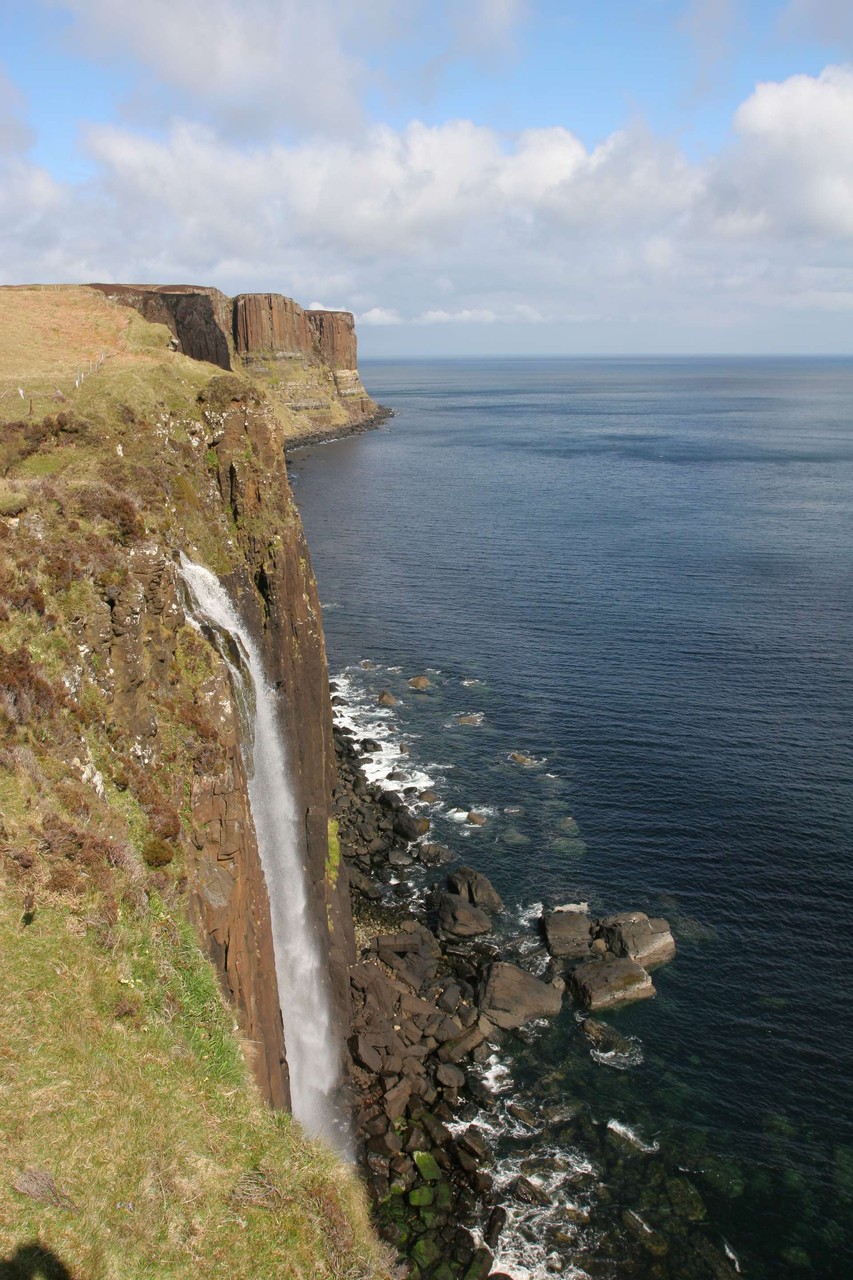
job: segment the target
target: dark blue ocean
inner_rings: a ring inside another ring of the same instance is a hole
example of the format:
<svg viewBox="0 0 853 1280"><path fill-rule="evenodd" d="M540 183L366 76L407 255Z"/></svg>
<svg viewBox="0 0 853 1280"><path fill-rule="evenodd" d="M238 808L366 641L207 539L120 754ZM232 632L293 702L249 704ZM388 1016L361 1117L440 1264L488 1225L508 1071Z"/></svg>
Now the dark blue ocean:
<svg viewBox="0 0 853 1280"><path fill-rule="evenodd" d="M361 371L370 393L397 415L375 432L295 453L289 463L323 601L329 663L371 707L380 687L400 697L393 722L442 795L434 833L491 876L514 911L585 899L595 912L639 908L670 918L680 947L676 960L655 975L658 997L606 1018L641 1048L636 1064L617 1071L593 1059L570 1008L516 1058L518 1087L547 1077L556 1090L587 1105L597 1122L625 1124L700 1193L708 1239L747 1277L847 1277L853 1268L853 361L801 359L520 359L369 363ZM620 1212L634 1209L666 1235L666 1225L626 1155L607 1172ZM459 827L445 815L455 805L489 812L484 828ZM647 1274L596 1260L588 1237L583 1262L589 1274ZM426 672L433 683L425 695L408 690L407 677ZM639 1242L648 1275L666 1274ZM514 750L540 763L525 769L508 758ZM464 712L481 713L477 725L454 722ZM616 1257L602 1230L601 1256Z"/></svg>

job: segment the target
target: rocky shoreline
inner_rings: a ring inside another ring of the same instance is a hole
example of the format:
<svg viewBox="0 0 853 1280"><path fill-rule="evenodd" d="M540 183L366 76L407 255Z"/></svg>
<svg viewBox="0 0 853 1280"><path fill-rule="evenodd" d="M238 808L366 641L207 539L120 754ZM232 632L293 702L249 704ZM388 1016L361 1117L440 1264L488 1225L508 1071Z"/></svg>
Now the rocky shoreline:
<svg viewBox="0 0 853 1280"><path fill-rule="evenodd" d="M503 1041L560 1012L565 999L576 1001L581 1031L596 1054L619 1055L631 1047L613 1026L582 1014L655 993L648 970L672 958L676 945L666 922L635 911L597 919L572 906L542 913L538 937L493 941L490 935L504 904L486 876L470 867L456 865L453 852L429 839L430 820L422 812L437 797L408 785L403 770L391 769L387 784L368 782L362 764L380 745L338 724L333 731L339 776L333 802L341 855L349 876L359 958L350 971L354 1017L350 1045L358 1156L381 1232L415 1280L481 1280L505 1276L498 1268L515 1218L527 1219L527 1230L553 1205L546 1160L535 1158L535 1135L557 1134L563 1143L594 1145L631 1180L644 1156L643 1181L656 1148L619 1124L595 1124L581 1106L566 1101L538 1115L516 1100L500 1100L484 1080ZM662 1186L669 1214L683 1216L676 1245L627 1207L619 1216L619 1243L604 1246L602 1257L633 1247L636 1264L620 1275L734 1277L723 1252L693 1230L706 1211L693 1185L658 1162L653 1180ZM568 1257L589 1212L562 1207L548 1227L548 1271L570 1275L605 1274L584 1258L581 1272ZM492 1136L499 1102L505 1119L533 1145L534 1156L498 1176ZM420 895L406 877L418 866L432 872L433 886ZM539 960L540 977L524 967L533 948Z"/></svg>
<svg viewBox="0 0 853 1280"><path fill-rule="evenodd" d="M392 408L380 405L375 412L365 419L331 428L322 427L291 438L285 441L286 451L288 456L297 450L321 444L331 443L375 429L396 414Z"/></svg>

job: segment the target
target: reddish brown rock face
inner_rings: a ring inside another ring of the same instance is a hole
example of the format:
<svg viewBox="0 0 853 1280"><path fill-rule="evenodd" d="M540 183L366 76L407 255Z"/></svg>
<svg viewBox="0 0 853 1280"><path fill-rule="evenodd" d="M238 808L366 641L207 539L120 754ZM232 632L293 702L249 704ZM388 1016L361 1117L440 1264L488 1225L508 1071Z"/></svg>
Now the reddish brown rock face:
<svg viewBox="0 0 853 1280"><path fill-rule="evenodd" d="M308 311L306 315L315 336L318 354L321 360L333 370L355 370L357 366L357 348L354 319L351 313L340 311Z"/></svg>
<svg viewBox="0 0 853 1280"><path fill-rule="evenodd" d="M236 354L240 356L255 354L270 354L274 356L298 356L309 357L314 354L313 334L305 311L291 299L278 294L242 294L233 299L233 335Z"/></svg>

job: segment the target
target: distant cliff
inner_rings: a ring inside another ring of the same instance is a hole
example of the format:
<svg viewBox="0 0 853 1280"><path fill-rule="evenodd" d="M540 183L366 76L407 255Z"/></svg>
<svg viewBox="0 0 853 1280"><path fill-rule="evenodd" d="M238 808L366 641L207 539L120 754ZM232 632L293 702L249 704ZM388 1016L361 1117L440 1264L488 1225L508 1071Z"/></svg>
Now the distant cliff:
<svg viewBox="0 0 853 1280"><path fill-rule="evenodd" d="M136 308L147 320L169 327L175 348L191 358L212 363L225 370L245 369L264 380L273 399L291 416L289 435L304 441L349 433L371 425L380 410L363 387L358 370L356 332L351 312L305 309L285 295L266 293L249 293L230 298L215 288L180 285L95 284L90 286L114 301Z"/></svg>

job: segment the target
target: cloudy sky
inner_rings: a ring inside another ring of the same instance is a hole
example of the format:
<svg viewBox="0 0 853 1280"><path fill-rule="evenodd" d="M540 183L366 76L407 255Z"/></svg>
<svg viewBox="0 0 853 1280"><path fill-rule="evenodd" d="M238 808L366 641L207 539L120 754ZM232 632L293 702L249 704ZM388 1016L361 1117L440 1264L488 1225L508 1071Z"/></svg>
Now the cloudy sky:
<svg viewBox="0 0 853 1280"><path fill-rule="evenodd" d="M212 283L229 292L268 290L357 313L362 355L473 353L853 352L853 2L847 0L305 0L0 0L0 282L111 280Z"/></svg>

